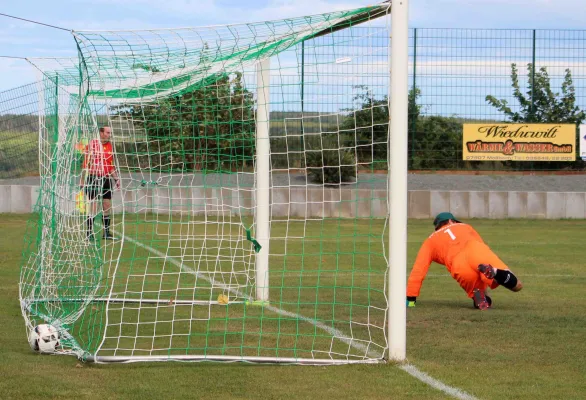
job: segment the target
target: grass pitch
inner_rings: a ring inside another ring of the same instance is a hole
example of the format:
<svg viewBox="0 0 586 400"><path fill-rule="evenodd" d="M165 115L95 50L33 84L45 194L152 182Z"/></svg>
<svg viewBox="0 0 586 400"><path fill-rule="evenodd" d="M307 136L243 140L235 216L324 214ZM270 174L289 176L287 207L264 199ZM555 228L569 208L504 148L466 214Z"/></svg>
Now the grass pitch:
<svg viewBox="0 0 586 400"><path fill-rule="evenodd" d="M562 399L577 399L586 397L585 332L586 324L584 290L586 275L582 261L586 255L582 240L584 223L580 221L517 220L513 221L476 220L471 222L491 246L525 283L524 291L515 294L500 288L493 292L494 309L487 312L474 311L470 300L441 266L432 266L415 309L408 309L408 358L410 363L444 383L482 399ZM422 383L391 364L324 367L197 363L151 363L116 365L83 364L73 357L36 356L29 349L18 302L18 282L26 215L1 215L0 220L0 309L3 323L0 329L0 397L9 399L41 396L51 398L244 398L274 399L288 397L301 398L385 398L441 399L450 397ZM431 231L431 222L411 220L409 227L409 262L412 263L421 242Z"/></svg>

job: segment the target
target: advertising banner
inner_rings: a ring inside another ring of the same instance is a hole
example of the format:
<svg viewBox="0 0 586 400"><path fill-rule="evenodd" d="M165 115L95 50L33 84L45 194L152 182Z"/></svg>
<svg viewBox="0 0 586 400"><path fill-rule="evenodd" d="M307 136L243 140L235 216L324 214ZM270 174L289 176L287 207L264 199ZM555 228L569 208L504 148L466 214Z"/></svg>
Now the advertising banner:
<svg viewBox="0 0 586 400"><path fill-rule="evenodd" d="M463 131L463 160L470 161L504 161L508 160L519 161L576 161L576 124L528 124L524 123L510 124L485 124L464 124Z"/></svg>

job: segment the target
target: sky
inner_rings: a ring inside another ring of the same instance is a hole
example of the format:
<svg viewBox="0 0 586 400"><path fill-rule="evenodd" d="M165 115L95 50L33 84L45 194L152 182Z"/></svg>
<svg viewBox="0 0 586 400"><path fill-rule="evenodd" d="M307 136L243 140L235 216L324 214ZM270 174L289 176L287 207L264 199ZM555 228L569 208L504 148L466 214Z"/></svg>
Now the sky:
<svg viewBox="0 0 586 400"><path fill-rule="evenodd" d="M155 0L0 0L0 13L12 15L74 30L121 30L205 26L279 19L355 8L374 3L367 0ZM470 28L543 29L586 29L583 17L586 13L586 1L580 0L411 0L409 10L409 24L411 28ZM0 56L27 57L64 57L76 55L75 44L69 32L0 16ZM0 92L35 80L35 70L24 60L0 57Z"/></svg>

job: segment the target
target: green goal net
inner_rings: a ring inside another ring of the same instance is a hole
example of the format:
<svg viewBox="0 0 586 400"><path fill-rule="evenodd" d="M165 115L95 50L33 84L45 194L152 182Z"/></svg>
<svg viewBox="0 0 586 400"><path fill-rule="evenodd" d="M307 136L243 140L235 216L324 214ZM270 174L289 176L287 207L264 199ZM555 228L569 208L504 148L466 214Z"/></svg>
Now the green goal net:
<svg viewBox="0 0 586 400"><path fill-rule="evenodd" d="M39 126L41 187L35 215L28 232L20 285L20 299L28 330L40 323L53 324L61 333L61 352L98 362L156 360L237 360L302 363L377 362L387 358L388 205L389 35L389 3L360 9L276 21L211 27L130 31L73 31L79 58L31 60L41 72ZM105 126L112 130L113 161L120 176L120 189L114 189L109 214L99 194L94 198L79 187L88 172L82 161ZM104 238L107 214L114 239Z"/></svg>

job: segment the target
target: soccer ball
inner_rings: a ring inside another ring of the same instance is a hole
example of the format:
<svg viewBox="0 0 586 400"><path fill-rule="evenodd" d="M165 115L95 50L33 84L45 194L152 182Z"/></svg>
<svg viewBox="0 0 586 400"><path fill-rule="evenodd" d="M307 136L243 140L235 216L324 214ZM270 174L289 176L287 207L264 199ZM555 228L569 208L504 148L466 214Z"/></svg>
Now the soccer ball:
<svg viewBox="0 0 586 400"><path fill-rule="evenodd" d="M51 325L45 324L39 324L32 329L29 335L29 343L33 351L45 354L55 353L60 345L60 335L56 328Z"/></svg>

